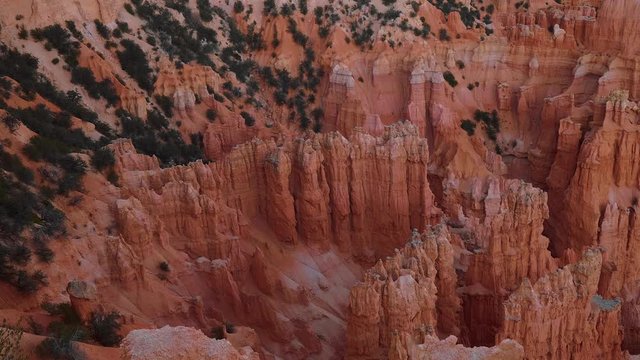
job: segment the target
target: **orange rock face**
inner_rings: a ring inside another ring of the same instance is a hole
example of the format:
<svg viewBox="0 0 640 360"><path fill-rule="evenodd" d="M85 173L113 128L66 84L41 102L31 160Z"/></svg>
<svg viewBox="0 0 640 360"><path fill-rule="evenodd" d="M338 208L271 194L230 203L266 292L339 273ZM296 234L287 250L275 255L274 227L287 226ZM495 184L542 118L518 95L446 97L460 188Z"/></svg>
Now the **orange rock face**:
<svg viewBox="0 0 640 360"><path fill-rule="evenodd" d="M607 299L597 294L602 262L602 255L599 250L587 250L580 260L540 279L534 285L527 279L512 293L504 304L504 324L496 339L514 339L524 346L527 359L563 359L574 356L603 359L622 359L621 347L622 333L620 328L621 298Z"/></svg>
<svg viewBox="0 0 640 360"><path fill-rule="evenodd" d="M347 333L349 355L377 357L388 354L389 358L401 358L414 346L423 342L425 336L434 335L438 333L458 333L456 326L461 311L459 298L455 293L456 278L453 267L453 252L450 242L450 236L445 226L440 225L420 235L416 232L402 250L396 252L395 256L387 258L384 262L380 261L366 273L364 282L357 285L351 290Z"/></svg>

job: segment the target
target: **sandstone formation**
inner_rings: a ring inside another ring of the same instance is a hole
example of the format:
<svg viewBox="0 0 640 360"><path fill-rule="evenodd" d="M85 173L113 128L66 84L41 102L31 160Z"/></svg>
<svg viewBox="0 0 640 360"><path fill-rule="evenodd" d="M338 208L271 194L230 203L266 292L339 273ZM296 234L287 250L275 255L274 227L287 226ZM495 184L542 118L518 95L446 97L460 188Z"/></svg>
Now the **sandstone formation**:
<svg viewBox="0 0 640 360"><path fill-rule="evenodd" d="M512 293L504 304L504 324L496 339L513 339L521 343L525 349L526 357L532 359L562 359L574 356L585 358L612 359L620 359L622 355L620 346L622 342L622 333L620 329L621 303L620 298L606 299L597 293L603 254L598 250L587 250L580 260L540 279L534 285L527 279Z"/></svg>
<svg viewBox="0 0 640 360"><path fill-rule="evenodd" d="M122 359L130 360L161 359L199 360L203 359L253 360L259 359L258 355L249 348L236 349L226 340L217 340L208 338L200 331L184 327L172 327L166 326L160 329L148 330L135 330L129 333L123 341L122 348Z"/></svg>
<svg viewBox="0 0 640 360"><path fill-rule="evenodd" d="M421 235L415 232L407 245L392 257L378 263L365 274L364 282L351 289L348 325L347 331L349 355L362 355L377 357L387 355L392 359L407 358L396 354L406 354L412 347L423 343L425 336L434 336L440 333L458 333L456 326L460 311L460 301L455 292L456 279L453 267L453 252L446 227L441 224Z"/></svg>
<svg viewBox="0 0 640 360"><path fill-rule="evenodd" d="M193 108L197 100L212 104L213 91L219 90L221 80L218 74L214 72L211 67L199 65L181 64L179 68L166 57L160 61L159 65L160 69L158 77L154 85L154 93L158 95L169 97L173 102L174 107L182 113Z"/></svg>

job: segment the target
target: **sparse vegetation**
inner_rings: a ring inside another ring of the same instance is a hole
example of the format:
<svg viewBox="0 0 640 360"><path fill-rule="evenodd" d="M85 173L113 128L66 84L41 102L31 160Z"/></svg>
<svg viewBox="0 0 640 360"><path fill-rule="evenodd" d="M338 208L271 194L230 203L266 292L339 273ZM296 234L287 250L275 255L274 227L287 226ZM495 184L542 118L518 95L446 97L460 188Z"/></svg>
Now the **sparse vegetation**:
<svg viewBox="0 0 640 360"><path fill-rule="evenodd" d="M242 111L240 114L243 118L246 126L251 127L255 124L255 120L252 115L245 111Z"/></svg>
<svg viewBox="0 0 640 360"><path fill-rule="evenodd" d="M153 83L150 77L152 71L148 64L145 53L142 50L137 44L130 40L124 38L120 43L124 49L116 52L122 67L139 85L143 89L148 91L152 90Z"/></svg>
<svg viewBox="0 0 640 360"><path fill-rule="evenodd" d="M497 135L500 131L500 122L497 111L495 109L490 113L478 110L474 114L474 119L478 122L484 123L487 136L493 141L497 140Z"/></svg>
<svg viewBox="0 0 640 360"><path fill-rule="evenodd" d="M454 75L449 71L445 71L443 74L443 76L446 82L452 87L456 87L458 84L458 83Z"/></svg>
<svg viewBox="0 0 640 360"><path fill-rule="evenodd" d="M91 159L91 163L93 167L99 171L103 170L114 165L115 163L115 158L112 150L108 148L104 147L94 151L94 153Z"/></svg>
<svg viewBox="0 0 640 360"><path fill-rule="evenodd" d="M159 265L160 270L164 272L170 272L170 267L167 261L161 261Z"/></svg>
<svg viewBox="0 0 640 360"><path fill-rule="evenodd" d="M121 327L120 321L121 315L114 311L107 313L97 312L93 312L89 321L92 337L103 346L111 347L119 344L122 339L118 332Z"/></svg>
<svg viewBox="0 0 640 360"><path fill-rule="evenodd" d="M476 124L473 122L467 119L464 119L461 124L461 128L466 131L469 136L473 136L475 132Z"/></svg>
<svg viewBox="0 0 640 360"><path fill-rule="evenodd" d="M148 155L156 155L163 166L169 166L188 163L200 159L204 158L201 148L194 144L188 144L184 142L179 132L173 129L169 129L167 120L155 120L154 123L163 123L167 125L154 128L147 123L123 110L119 109L116 113L119 117L122 125L122 136L130 138L138 151ZM163 116L156 112L153 117L158 117Z"/></svg>
<svg viewBox="0 0 640 360"><path fill-rule="evenodd" d="M212 109L207 109L206 114L207 119L212 122L216 120L217 118L217 114L216 110Z"/></svg>

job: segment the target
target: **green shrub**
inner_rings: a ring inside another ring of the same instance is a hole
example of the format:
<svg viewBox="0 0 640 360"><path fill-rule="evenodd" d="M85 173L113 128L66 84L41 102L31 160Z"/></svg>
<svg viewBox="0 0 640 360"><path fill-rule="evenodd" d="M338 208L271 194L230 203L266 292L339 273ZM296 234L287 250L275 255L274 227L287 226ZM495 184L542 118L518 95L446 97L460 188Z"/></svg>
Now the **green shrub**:
<svg viewBox="0 0 640 360"><path fill-rule="evenodd" d="M213 20L213 9L210 4L209 0L197 0L196 2L200 17L202 21L209 22Z"/></svg>
<svg viewBox="0 0 640 360"><path fill-rule="evenodd" d="M42 341L36 348L36 352L42 357L57 360L85 360L85 354L72 342L77 340L78 334L73 333L60 338L56 337L49 337Z"/></svg>
<svg viewBox="0 0 640 360"><path fill-rule="evenodd" d="M157 110L156 109L152 109L152 110L148 112L147 119L147 123L152 127L157 130L160 130L169 126L169 120L164 116Z"/></svg>
<svg viewBox="0 0 640 360"><path fill-rule="evenodd" d="M170 272L170 267L167 261L162 261L159 265L160 270L164 272Z"/></svg>
<svg viewBox="0 0 640 360"><path fill-rule="evenodd" d="M250 127L254 126L255 122L255 120L252 115L246 112L247 111L242 111L240 114L243 118L246 126Z"/></svg>
<svg viewBox="0 0 640 360"><path fill-rule="evenodd" d="M32 37L37 41L47 40L45 47L53 47L60 53L65 61L72 67L77 66L79 53L78 47L80 43L72 41L71 34L59 24L54 24L41 29L35 29L31 31Z"/></svg>
<svg viewBox="0 0 640 360"><path fill-rule="evenodd" d="M439 31L439 36L438 34L439 40L444 41L450 41L451 39L447 32L447 30L443 28L442 27Z"/></svg>
<svg viewBox="0 0 640 360"><path fill-rule="evenodd" d="M122 339L118 332L121 327L119 320L121 319L121 315L114 311L106 314L101 312L93 312L89 322L92 335L97 342L104 346L110 347L118 345Z"/></svg>
<svg viewBox="0 0 640 360"><path fill-rule="evenodd" d="M473 136L475 132L476 124L471 121L467 119L464 119L461 124L461 128L465 130L469 136Z"/></svg>
<svg viewBox="0 0 640 360"><path fill-rule="evenodd" d="M244 6L242 1L236 1L234 4L234 12L237 13L242 13L244 10Z"/></svg>
<svg viewBox="0 0 640 360"><path fill-rule="evenodd" d="M497 139L497 135L500 131L500 120L498 114L496 110L494 110L490 113L478 110L474 114L474 120L482 122L485 124L485 130L489 138L494 141Z"/></svg>
<svg viewBox="0 0 640 360"><path fill-rule="evenodd" d="M458 83L455 77L450 71L447 71L443 73L443 76L446 82L452 87L456 87L458 84Z"/></svg>
<svg viewBox="0 0 640 360"><path fill-rule="evenodd" d="M45 246L41 246L36 249L36 254L40 262L50 263L53 259L55 255L53 251L49 248Z"/></svg>
<svg viewBox="0 0 640 360"><path fill-rule="evenodd" d="M173 113L172 109L173 107L173 103L172 99L167 96L160 95L156 95L155 98L156 101L164 113L166 117L172 117Z"/></svg>
<svg viewBox="0 0 640 360"><path fill-rule="evenodd" d="M94 151L94 153L91 159L91 163L93 167L99 171L101 171L106 168L115 165L115 158L112 150L108 148L104 147Z"/></svg>
<svg viewBox="0 0 640 360"><path fill-rule="evenodd" d="M109 39L111 36L111 32L108 27L105 26L100 20L96 19L95 18L94 23L99 34L105 39Z"/></svg>
<svg viewBox="0 0 640 360"><path fill-rule="evenodd" d="M153 85L150 76L152 71L148 64L148 62L145 54L137 44L130 40L125 39L120 42L124 49L122 51L118 50L117 55L123 69L134 79L135 79L141 88L148 91L152 91Z"/></svg>
<svg viewBox="0 0 640 360"><path fill-rule="evenodd" d="M130 3L125 3L124 6L125 9L129 14L134 15L135 15L134 9Z"/></svg>
<svg viewBox="0 0 640 360"><path fill-rule="evenodd" d="M216 110L212 109L207 109L206 114L207 119L212 122L216 120L217 118L217 114Z"/></svg>

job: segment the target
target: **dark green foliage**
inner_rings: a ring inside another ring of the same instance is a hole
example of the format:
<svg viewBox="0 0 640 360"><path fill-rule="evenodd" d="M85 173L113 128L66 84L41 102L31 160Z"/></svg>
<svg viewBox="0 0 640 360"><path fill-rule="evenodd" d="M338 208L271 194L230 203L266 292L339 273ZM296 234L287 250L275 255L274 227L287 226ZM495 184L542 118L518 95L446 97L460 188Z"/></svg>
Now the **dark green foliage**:
<svg viewBox="0 0 640 360"><path fill-rule="evenodd" d="M395 3L397 1L395 0L382 0L383 5L388 6L389 6Z"/></svg>
<svg viewBox="0 0 640 360"><path fill-rule="evenodd" d="M82 34L77 28L75 24L75 22L68 20L65 23L65 24L67 28L75 38L81 41L85 38L83 36Z"/></svg>
<svg viewBox="0 0 640 360"><path fill-rule="evenodd" d="M160 95L156 95L155 98L156 101L162 110L166 117L171 117L173 116L173 112L172 110L173 106L173 102L170 97Z"/></svg>
<svg viewBox="0 0 640 360"><path fill-rule="evenodd" d="M135 79L141 88L151 92L153 86L150 76L152 71L148 64L145 54L137 44L130 40L125 39L120 42L124 49L116 52L122 67L131 77Z"/></svg>
<svg viewBox="0 0 640 360"><path fill-rule="evenodd" d="M0 167L4 170L13 173L19 181L26 184L30 184L33 182L34 176L33 172L29 169L23 165L19 157L13 154L8 154L0 144Z"/></svg>
<svg viewBox="0 0 640 360"><path fill-rule="evenodd" d="M235 326L232 324L227 322L222 326L218 326L213 328L212 331L212 337L219 340L224 339L224 335L225 331L230 334L235 332Z"/></svg>
<svg viewBox="0 0 640 360"><path fill-rule="evenodd" d="M159 265L160 270L164 272L170 272L170 267L167 261L162 261Z"/></svg>
<svg viewBox="0 0 640 360"><path fill-rule="evenodd" d="M120 186L118 184L119 178L117 174L114 170L115 169L110 169L107 173L107 180L116 186Z"/></svg>
<svg viewBox="0 0 640 360"><path fill-rule="evenodd" d="M465 63L461 60L457 60L456 62L456 66L460 69L461 69L461 70L465 68Z"/></svg>
<svg viewBox="0 0 640 360"><path fill-rule="evenodd" d="M42 341L36 348L36 352L43 357L56 360L80 360L85 359L84 354L71 342L76 340L77 335L73 335L63 338L49 337Z"/></svg>
<svg viewBox="0 0 640 360"><path fill-rule="evenodd" d="M217 32L203 25L199 18L192 14L189 8L180 1L166 1L167 6L175 9L181 13L185 19L184 24L174 18L172 14L165 8L146 1L134 2L139 17L146 21L147 29L157 34L159 41L159 45L168 53L173 56L177 56L183 63L188 63L194 60L201 64L212 66L213 64L209 58L209 54L218 48Z"/></svg>
<svg viewBox="0 0 640 360"><path fill-rule="evenodd" d="M225 322L225 328L228 334L229 333L234 333L236 332L235 325L227 322L226 324Z"/></svg>
<svg viewBox="0 0 640 360"><path fill-rule="evenodd" d="M246 126L250 127L254 126L255 122L255 120L252 115L246 112L247 111L242 111L240 114L243 118Z"/></svg>
<svg viewBox="0 0 640 360"><path fill-rule="evenodd" d="M450 41L451 39L447 32L447 30L443 28L442 27L439 31L438 36L439 40L444 41Z"/></svg>
<svg viewBox="0 0 640 360"><path fill-rule="evenodd" d="M9 76L20 83L23 92L30 94L38 93L64 110L81 119L92 123L96 125L96 129L108 137L111 131L110 128L99 120L97 114L84 106L81 102L81 97L76 91L70 91L66 93L60 91L44 76L38 72L38 60L34 57L28 54L23 54L0 43L0 77Z"/></svg>
<svg viewBox="0 0 640 360"><path fill-rule="evenodd" d="M152 110L148 112L147 119L147 123L153 128L157 130L164 129L162 128L167 128L169 125L169 120L164 116L157 110L156 109L152 109Z"/></svg>
<svg viewBox="0 0 640 360"><path fill-rule="evenodd" d="M131 4L129 3L125 3L124 6L125 10L130 14L133 15L135 15L135 12Z"/></svg>
<svg viewBox="0 0 640 360"><path fill-rule="evenodd" d="M71 35L68 31L58 24L54 24L41 29L35 29L31 31L32 37L37 41L46 40L48 45L56 49L65 61L72 67L77 66L78 62L79 51L78 48L80 44L77 42L72 41Z"/></svg>
<svg viewBox="0 0 640 360"><path fill-rule="evenodd" d="M28 39L29 35L29 32L25 29L23 25L21 25L20 28L18 35L19 38L24 40Z"/></svg>
<svg viewBox="0 0 640 360"><path fill-rule="evenodd" d="M289 17L294 14L293 13L295 9L295 6L292 4L284 3L281 7L280 11L280 15L284 17Z"/></svg>
<svg viewBox="0 0 640 360"><path fill-rule="evenodd" d="M168 166L187 163L204 158L201 148L192 144L186 144L180 135L176 130L164 128L159 129L155 129L138 118L130 114L123 110L119 109L116 113L120 118L123 130L121 136L131 138L136 149L142 153L149 155L156 155L163 166Z"/></svg>
<svg viewBox="0 0 640 360"><path fill-rule="evenodd" d="M45 246L41 246L36 249L36 254L40 262L50 263L53 259L55 254L54 253L51 249Z"/></svg>
<svg viewBox="0 0 640 360"><path fill-rule="evenodd" d="M30 139L29 143L23 149L24 153L31 159L35 161L45 161L55 165L64 171L64 176L60 179L52 175L51 180L58 183L58 193L65 194L73 190L78 190L81 186L81 179L86 171L86 164L81 160L71 155L71 152L83 149L94 149L96 145L92 140L88 139L80 129L70 129L70 119L68 113L52 113L41 104L34 108L16 109L8 109L11 113L22 121L25 125L38 134Z"/></svg>
<svg viewBox="0 0 640 360"><path fill-rule="evenodd" d="M108 148L104 147L94 151L94 153L91 159L91 163L94 168L100 171L106 168L113 166L115 163L115 158L112 150Z"/></svg>
<svg viewBox="0 0 640 360"><path fill-rule="evenodd" d="M206 114L207 119L212 122L216 120L217 118L217 114L216 110L212 109L207 109Z"/></svg>
<svg viewBox="0 0 640 360"><path fill-rule="evenodd" d="M500 131L500 122L497 111L495 109L490 113L478 110L474 114L474 119L479 122L485 123L485 128L487 135L490 139L495 141L497 139L497 135Z"/></svg>
<svg viewBox="0 0 640 360"><path fill-rule="evenodd" d="M121 327L120 321L121 315L116 312L111 312L106 314L101 312L93 312L89 321L92 337L99 343L104 346L110 347L118 345L123 338L117 333Z"/></svg>
<svg viewBox="0 0 640 360"><path fill-rule="evenodd" d="M446 82L452 87L456 87L458 84L458 83L454 75L449 71L445 71L443 74L443 76Z"/></svg>
<svg viewBox="0 0 640 360"><path fill-rule="evenodd" d="M244 6L242 2L243 1L236 1L234 4L234 12L237 13L242 13L244 10Z"/></svg>
<svg viewBox="0 0 640 360"><path fill-rule="evenodd" d="M383 23L385 22L392 21L399 17L401 14L401 12L400 11L393 8L390 8L382 14Z"/></svg>
<svg viewBox="0 0 640 360"><path fill-rule="evenodd" d="M473 136L475 132L476 124L473 122L467 119L464 119L461 124L461 128L465 130L469 136Z"/></svg>
<svg viewBox="0 0 640 360"><path fill-rule="evenodd" d="M307 0L298 0L298 7L301 13L305 15L308 13L308 7Z"/></svg>
<svg viewBox="0 0 640 360"><path fill-rule="evenodd" d="M297 29L297 24L294 20L290 18L288 22L288 25L287 30L292 34L294 41L300 45L301 46L306 46L309 38Z"/></svg>
<svg viewBox="0 0 640 360"><path fill-rule="evenodd" d="M273 15L271 16L277 15L277 10L275 2L275 0L265 0L263 4L263 14L268 15Z"/></svg>
<svg viewBox="0 0 640 360"><path fill-rule="evenodd" d="M41 342L36 349L38 354L47 358L66 360L84 359L84 355L73 345L73 341L81 341L87 339L89 332L87 328L83 326L80 317L69 303L63 303L55 304L46 302L41 307L51 315L59 318L50 323L47 330L49 335L51 336Z"/></svg>
<svg viewBox="0 0 640 360"><path fill-rule="evenodd" d="M42 158L51 162L58 153L68 153L72 151L77 151L81 149L91 149L95 148L95 144L92 140L85 136L81 129L70 129L71 122L69 113L64 112L54 113L47 109L42 103L33 108L18 109L10 108L7 110L31 130L37 133L40 137L51 141L52 148L40 153L33 156L33 160L39 160ZM40 141L32 139L32 143Z"/></svg>
<svg viewBox="0 0 640 360"><path fill-rule="evenodd" d="M115 105L119 99L113 85L110 80L106 79L100 82L97 82L92 71L84 67L78 66L73 68L71 72L72 76L72 83L82 85L87 91L90 97L97 99L104 97L110 105Z"/></svg>
<svg viewBox="0 0 640 360"><path fill-rule="evenodd" d="M209 0L197 0L196 2L200 17L202 21L209 22L213 20L213 9L210 4Z"/></svg>
<svg viewBox="0 0 640 360"><path fill-rule="evenodd" d="M131 31L129 27L127 22L121 22L117 20L116 21L117 29L121 31L123 33L131 33Z"/></svg>
<svg viewBox="0 0 640 360"><path fill-rule="evenodd" d="M105 26L100 20L96 19L95 18L94 23L99 34L105 39L109 39L111 36L111 32L108 27Z"/></svg>
<svg viewBox="0 0 640 360"><path fill-rule="evenodd" d="M224 328L221 326L216 326L218 327L214 327L211 332L212 332L212 338L219 340L225 339L224 338Z"/></svg>

